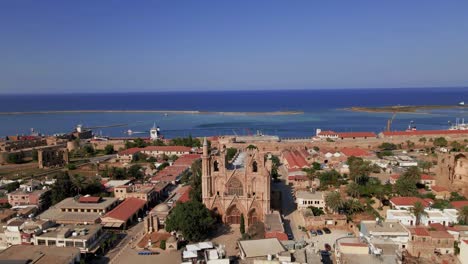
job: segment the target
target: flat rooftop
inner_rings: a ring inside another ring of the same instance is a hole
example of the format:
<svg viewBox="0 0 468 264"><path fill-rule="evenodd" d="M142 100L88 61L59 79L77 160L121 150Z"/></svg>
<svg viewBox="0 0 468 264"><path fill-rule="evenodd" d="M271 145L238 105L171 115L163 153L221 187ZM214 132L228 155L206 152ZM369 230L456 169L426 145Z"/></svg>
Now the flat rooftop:
<svg viewBox="0 0 468 264"><path fill-rule="evenodd" d="M99 213L77 212L62 212L60 209L51 207L37 217L44 220L48 220L60 222L84 222L93 223L97 221L100 217Z"/></svg>
<svg viewBox="0 0 468 264"><path fill-rule="evenodd" d="M381 222L378 224L374 221L362 221L361 224L365 226L369 233L389 233L393 232L400 233L408 233L408 229L407 231L402 224L396 221L389 221Z"/></svg>
<svg viewBox="0 0 468 264"><path fill-rule="evenodd" d="M80 255L80 251L78 248L70 247L41 246L29 245L14 245L0 252L0 263L23 263L46 264L56 264L71 263L76 257Z"/></svg>
<svg viewBox="0 0 468 264"><path fill-rule="evenodd" d="M65 239L69 239L73 238L74 239L87 240L93 236L100 228L101 230L101 225L66 225L60 226L53 227L46 229L47 231L35 237L42 238L55 238L64 237ZM76 232L76 236L72 236L72 232ZM87 231L84 233L81 231Z"/></svg>
<svg viewBox="0 0 468 264"><path fill-rule="evenodd" d="M99 209L103 210L105 209L120 199L113 197L106 197L102 198L100 202L96 203L81 203L73 197L70 197L63 200L54 206L55 208L62 209Z"/></svg>
<svg viewBox="0 0 468 264"><path fill-rule="evenodd" d="M321 192L316 191L316 192L303 191L299 191L296 193L296 197L299 199L305 199L322 200L323 198L323 193Z"/></svg>
<svg viewBox="0 0 468 264"><path fill-rule="evenodd" d="M264 223L265 225L265 229L269 232L273 231L284 232L284 229L280 214L278 212L274 212L274 213L265 215L265 219Z"/></svg>
<svg viewBox="0 0 468 264"><path fill-rule="evenodd" d="M281 252L286 251L286 250L277 238L269 238L271 239L248 240L243 241L239 241L239 247L245 254L246 258L264 257L268 255L274 255Z"/></svg>

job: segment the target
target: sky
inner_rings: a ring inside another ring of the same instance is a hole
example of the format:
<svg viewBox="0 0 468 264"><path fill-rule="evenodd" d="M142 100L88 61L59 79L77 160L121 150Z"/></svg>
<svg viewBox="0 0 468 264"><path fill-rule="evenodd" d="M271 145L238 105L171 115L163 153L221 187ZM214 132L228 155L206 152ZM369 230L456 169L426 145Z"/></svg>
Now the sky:
<svg viewBox="0 0 468 264"><path fill-rule="evenodd" d="M406 0L380 1L371 0L365 1L257 0L216 1L200 0L95 1L1 0L0 5L0 93L50 93L209 90L321 89L344 88L451 87L468 86L468 1L410 1Z"/></svg>

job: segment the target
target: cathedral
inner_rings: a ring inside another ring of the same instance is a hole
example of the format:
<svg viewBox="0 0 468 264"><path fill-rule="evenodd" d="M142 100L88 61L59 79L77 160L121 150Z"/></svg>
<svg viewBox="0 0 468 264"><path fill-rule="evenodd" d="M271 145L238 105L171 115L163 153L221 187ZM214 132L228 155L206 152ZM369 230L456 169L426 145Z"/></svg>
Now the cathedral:
<svg viewBox="0 0 468 264"><path fill-rule="evenodd" d="M231 162L226 159L226 149L210 151L205 138L203 145L202 168L202 198L205 206L220 217L224 223L231 224L240 224L241 215L243 215L246 227L258 221L264 221L264 215L270 213L270 183L271 179L270 174L272 164L270 159L266 158L264 153L262 153L257 149L246 149L237 153Z"/></svg>

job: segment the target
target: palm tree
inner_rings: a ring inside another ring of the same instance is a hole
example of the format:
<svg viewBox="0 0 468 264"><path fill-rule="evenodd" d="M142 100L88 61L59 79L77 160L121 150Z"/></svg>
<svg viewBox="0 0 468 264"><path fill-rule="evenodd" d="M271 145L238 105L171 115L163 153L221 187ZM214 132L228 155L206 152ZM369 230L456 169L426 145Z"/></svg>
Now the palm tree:
<svg viewBox="0 0 468 264"><path fill-rule="evenodd" d="M325 202L328 208L329 208L335 213L339 211L339 209L343 207L344 202L342 198L340 193L336 191L335 191L327 194L325 198Z"/></svg>
<svg viewBox="0 0 468 264"><path fill-rule="evenodd" d="M458 220L460 224L468 224L468 206L464 206L458 210Z"/></svg>
<svg viewBox="0 0 468 264"><path fill-rule="evenodd" d="M81 194L81 191L84 189L86 181L85 177L81 175L77 174L75 174L71 179L73 186L73 190L74 188L77 192L77 194Z"/></svg>
<svg viewBox="0 0 468 264"><path fill-rule="evenodd" d="M359 198L360 194L360 190L359 185L354 182L352 182L348 184L347 189L347 193L351 196L355 198Z"/></svg>
<svg viewBox="0 0 468 264"><path fill-rule="evenodd" d="M351 215L352 215L359 212L363 212L364 210L364 206L359 200L355 199L349 199L347 202L348 214Z"/></svg>
<svg viewBox="0 0 468 264"><path fill-rule="evenodd" d="M427 139L425 137L421 137L419 140L419 142L423 143L423 145L425 145L427 141Z"/></svg>
<svg viewBox="0 0 468 264"><path fill-rule="evenodd" d="M416 225L419 225L420 223L421 218L423 215L427 215L427 212L425 212L424 207L422 203L418 201L419 202L415 202L413 206L410 210L413 215L415 216L416 220Z"/></svg>

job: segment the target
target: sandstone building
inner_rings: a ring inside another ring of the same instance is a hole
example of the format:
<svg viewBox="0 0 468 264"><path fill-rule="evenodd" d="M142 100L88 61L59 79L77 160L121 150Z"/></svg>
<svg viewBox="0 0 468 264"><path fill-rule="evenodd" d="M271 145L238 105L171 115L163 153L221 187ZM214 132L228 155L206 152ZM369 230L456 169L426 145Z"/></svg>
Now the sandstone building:
<svg viewBox="0 0 468 264"><path fill-rule="evenodd" d="M246 227L258 221L264 221L264 215L270 213L270 202L271 196L270 186L271 180L270 173L272 164L271 160L266 158L265 154L256 149L246 149L240 152L234 157L232 161L227 161L225 149L210 151L205 138L203 146L202 165L202 199L207 208L218 214L223 222L229 224L240 224L241 215L244 216Z"/></svg>
<svg viewBox="0 0 468 264"><path fill-rule="evenodd" d="M456 152L454 153L442 153L438 154L438 165L436 173L436 178L438 185L445 187L454 192L457 192L464 196L468 196L468 152Z"/></svg>

